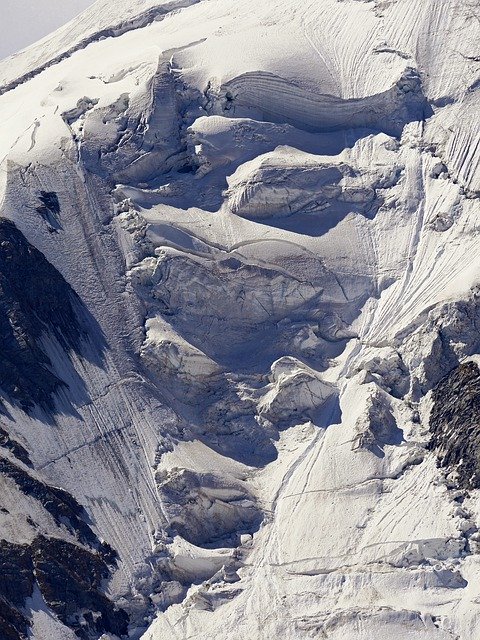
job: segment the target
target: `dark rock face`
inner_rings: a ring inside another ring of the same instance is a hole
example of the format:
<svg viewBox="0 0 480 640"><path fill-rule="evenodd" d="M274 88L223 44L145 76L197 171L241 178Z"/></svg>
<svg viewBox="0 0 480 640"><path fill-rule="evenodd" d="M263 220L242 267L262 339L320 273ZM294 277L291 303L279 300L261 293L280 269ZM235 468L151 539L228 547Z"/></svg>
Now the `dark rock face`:
<svg viewBox="0 0 480 640"><path fill-rule="evenodd" d="M438 460L440 466L449 470L456 471L458 475L457 481L460 488L467 489L480 488L480 370L476 363L468 362L455 368L437 384L433 391L433 405L430 417L430 428L432 435L429 448L436 452Z"/></svg>
<svg viewBox="0 0 480 640"><path fill-rule="evenodd" d="M35 403L47 408L52 408L52 393L64 384L51 370L51 363L41 346L40 339L43 333L50 332L66 350L79 350L82 329L74 307L78 302L77 296L61 274L48 262L43 254L31 245L11 221L0 218L0 345L0 388L25 410L31 409ZM54 201L52 194L46 194L45 199L54 209L59 200Z"/></svg>
<svg viewBox="0 0 480 640"><path fill-rule="evenodd" d="M55 192L49 192L41 191L40 195L40 199L43 205L50 210L53 214L58 215L60 212L60 207L58 197Z"/></svg>
<svg viewBox="0 0 480 640"><path fill-rule="evenodd" d="M4 599L8 600L14 605L18 607L22 606L26 598L31 595L34 581L32 573L33 567L28 545L17 545L6 542L2 542L0 546L0 561L2 569L0 577L0 594Z"/></svg>
<svg viewBox="0 0 480 640"><path fill-rule="evenodd" d="M13 438L0 426L0 447L4 448L10 451L15 457L26 465L31 467L32 466L29 455L27 451L18 441Z"/></svg>
<svg viewBox="0 0 480 640"><path fill-rule="evenodd" d="M41 215L51 232L57 232L62 228L59 220L60 210L60 206L57 194L54 192L41 191L39 198L42 204L36 208L37 212Z"/></svg>
<svg viewBox="0 0 480 640"><path fill-rule="evenodd" d="M0 598L0 637L4 640L27 640L29 627L29 622L25 615L20 612L1 597Z"/></svg>
<svg viewBox="0 0 480 640"><path fill-rule="evenodd" d="M106 563L100 556L85 549L58 539L39 537L34 542L31 548L34 569L39 588L46 602L62 623L74 630L77 636L85 639L96 638L104 632L111 632L119 636L126 635L128 627L128 615L122 610L117 610L111 601L100 591L102 580L109 576L109 569Z"/></svg>
<svg viewBox="0 0 480 640"><path fill-rule="evenodd" d="M118 610L102 591L103 581L109 577L111 567L116 561L117 553L107 544L100 541L85 520L86 514L82 506L68 492L44 483L25 464L30 462L27 451L0 428L0 445L18 458L18 464L10 458L0 458L0 475L12 479L20 492L36 500L53 518L61 531L65 526L78 542L77 544L55 537L37 535L31 544L20 545L0 540L0 640L25 640L29 637L30 619L26 600L33 595L35 585L39 589L46 604L62 623L74 630L77 636L85 640L96 640L103 632L111 632L119 636L126 635L128 626L128 615L122 610ZM30 519L30 524L35 531L36 524Z"/></svg>
<svg viewBox="0 0 480 640"><path fill-rule="evenodd" d="M79 541L94 547L98 546L98 540L88 525L83 521L84 509L71 495L62 489L45 484L9 460L0 458L0 474L10 477L24 494L35 498L51 514L58 525L64 525L77 537Z"/></svg>
<svg viewBox="0 0 480 640"><path fill-rule="evenodd" d="M78 637L87 640L98 638L103 632L112 632L119 636L126 635L128 626L128 615L122 610L117 610L112 602L100 591L102 580L109 576L109 567L100 555L60 539L38 536L31 545L16 545L4 541L0 542L0 637L4 640L26 640L30 623L24 609L27 598L32 596L35 584L37 584L45 602L63 624L73 629Z"/></svg>
<svg viewBox="0 0 480 640"><path fill-rule="evenodd" d="M28 636L29 622L24 612L21 611L26 599L32 595L34 583L33 565L28 545L17 545L2 541L0 545L0 638L7 640L25 640Z"/></svg>

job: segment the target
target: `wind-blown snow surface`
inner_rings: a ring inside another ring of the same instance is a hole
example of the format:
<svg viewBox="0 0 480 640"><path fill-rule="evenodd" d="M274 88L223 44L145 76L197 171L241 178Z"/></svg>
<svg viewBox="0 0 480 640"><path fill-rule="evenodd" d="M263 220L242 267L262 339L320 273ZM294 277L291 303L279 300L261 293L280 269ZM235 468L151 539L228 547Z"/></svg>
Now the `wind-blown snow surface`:
<svg viewBox="0 0 480 640"><path fill-rule="evenodd" d="M470 640L480 635L480 505L476 479L436 465L436 447L428 445L432 389L455 367L480 353L478 332L480 143L478 123L479 8L468 0L409 0L361 1L99 0L82 18L0 66L0 211L45 257L77 294L82 318L74 341L65 339L55 318L40 321L31 338L45 356L47 400L27 407L18 374L3 386L3 427L27 449L36 471L48 482L70 492L86 509L94 533L119 553L119 564L106 588L109 597L130 615L130 635L148 640L195 638L377 640ZM71 638L74 632L33 604L32 638ZM1 524L1 536L11 542L33 539L32 524ZM96 639L101 633L86 616L82 634ZM43 519L36 531L59 536ZM46 286L28 271L27 286ZM455 447L456 438L447 430L446 446Z"/></svg>

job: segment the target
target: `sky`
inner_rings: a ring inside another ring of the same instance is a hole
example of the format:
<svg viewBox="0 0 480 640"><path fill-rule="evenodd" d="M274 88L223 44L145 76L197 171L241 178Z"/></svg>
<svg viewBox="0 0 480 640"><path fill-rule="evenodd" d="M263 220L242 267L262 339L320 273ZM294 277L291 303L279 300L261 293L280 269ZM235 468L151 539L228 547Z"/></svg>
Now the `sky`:
<svg viewBox="0 0 480 640"><path fill-rule="evenodd" d="M0 60L42 38L63 24L67 22L94 2L94 0L0 0L0 25L2 35L0 39Z"/></svg>

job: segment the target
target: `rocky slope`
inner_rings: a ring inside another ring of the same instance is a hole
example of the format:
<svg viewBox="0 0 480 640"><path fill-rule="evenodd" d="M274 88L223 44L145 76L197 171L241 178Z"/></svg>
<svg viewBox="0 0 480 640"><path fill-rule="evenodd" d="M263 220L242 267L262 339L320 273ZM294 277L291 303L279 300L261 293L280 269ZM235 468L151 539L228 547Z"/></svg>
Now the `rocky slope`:
<svg viewBox="0 0 480 640"><path fill-rule="evenodd" d="M7 639L188 638L377 640L387 631L392 640L470 640L480 634L480 504L478 492L479 217L478 40L480 12L470 0L423 1L293 0L237 3L229 0L99 0L78 20L0 65L0 336L0 484L0 629Z"/></svg>

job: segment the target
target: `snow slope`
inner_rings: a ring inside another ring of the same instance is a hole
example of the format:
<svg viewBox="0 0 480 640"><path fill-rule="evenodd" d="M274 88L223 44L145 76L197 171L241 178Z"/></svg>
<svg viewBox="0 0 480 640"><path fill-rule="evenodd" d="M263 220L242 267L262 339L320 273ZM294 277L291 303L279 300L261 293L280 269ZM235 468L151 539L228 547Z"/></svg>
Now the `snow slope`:
<svg viewBox="0 0 480 640"><path fill-rule="evenodd" d="M49 483L67 490L87 511L93 532L119 554L105 594L130 616L129 638L202 638L376 640L388 633L393 640L469 640L480 635L479 541L480 513L474 458L454 434L470 418L458 390L443 408L440 381L480 353L478 300L479 86L477 46L480 12L470 0L373 0L269 0L265 2L218 0L124 1L99 0L79 19L0 65L0 209L78 295L78 335L71 339L54 317L35 312L20 332L17 317L6 316L21 354L33 343L46 398L24 400L34 369L1 372L4 429L27 448L35 470ZM47 609L34 617L31 638L71 638L68 622ZM50 291L54 307L64 295L28 265L24 279L42 300ZM82 613L84 638L95 638L112 631ZM456 425L430 442L431 408L438 421ZM474 365L467 383L476 389ZM61 535L49 524L48 535Z"/></svg>

